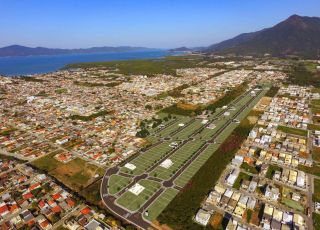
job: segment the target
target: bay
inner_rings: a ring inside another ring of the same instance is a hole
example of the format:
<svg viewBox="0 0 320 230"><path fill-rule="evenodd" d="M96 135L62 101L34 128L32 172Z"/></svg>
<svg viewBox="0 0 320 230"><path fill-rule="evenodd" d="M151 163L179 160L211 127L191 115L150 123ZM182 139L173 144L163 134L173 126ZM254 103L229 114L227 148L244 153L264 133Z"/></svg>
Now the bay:
<svg viewBox="0 0 320 230"><path fill-rule="evenodd" d="M32 56L14 57L4 57L0 58L0 75L13 76L29 75L36 74L47 73L51 72L56 71L64 67L65 65L74 63L91 62L109 61L118 60L131 60L138 59L159 58L173 54L169 52L162 50L153 50L151 51L133 51L127 52L101 53L79 54L55 55Z"/></svg>

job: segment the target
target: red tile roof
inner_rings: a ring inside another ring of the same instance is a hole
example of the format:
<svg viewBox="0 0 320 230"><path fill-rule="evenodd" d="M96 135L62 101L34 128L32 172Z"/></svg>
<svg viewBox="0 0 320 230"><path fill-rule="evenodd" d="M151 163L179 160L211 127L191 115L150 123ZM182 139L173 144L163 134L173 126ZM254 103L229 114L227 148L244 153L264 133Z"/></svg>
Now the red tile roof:
<svg viewBox="0 0 320 230"><path fill-rule="evenodd" d="M2 214L8 211L8 209L7 205L4 205L0 207L0 214Z"/></svg>
<svg viewBox="0 0 320 230"><path fill-rule="evenodd" d="M60 207L61 206L56 205L58 206L53 207L51 210L55 213L60 213L62 211Z"/></svg>
<svg viewBox="0 0 320 230"><path fill-rule="evenodd" d="M57 200L61 198L62 197L60 193L55 193L57 194L53 194L52 197L54 200Z"/></svg>
<svg viewBox="0 0 320 230"><path fill-rule="evenodd" d="M91 211L92 210L88 207L87 207L83 209L82 208L81 213L85 215L90 213Z"/></svg>
<svg viewBox="0 0 320 230"><path fill-rule="evenodd" d="M33 194L29 192L29 193L24 194L23 197L26 201L27 200L33 197Z"/></svg>

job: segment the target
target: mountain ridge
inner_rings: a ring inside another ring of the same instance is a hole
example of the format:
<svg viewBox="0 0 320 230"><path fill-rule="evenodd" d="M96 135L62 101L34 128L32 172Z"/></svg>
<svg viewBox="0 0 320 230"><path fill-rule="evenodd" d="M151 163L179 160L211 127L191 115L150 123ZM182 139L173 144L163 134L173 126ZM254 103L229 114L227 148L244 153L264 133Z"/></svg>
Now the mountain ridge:
<svg viewBox="0 0 320 230"><path fill-rule="evenodd" d="M317 57L320 49L320 17L312 17L293 15L285 20L269 28L266 28L255 32L243 33L230 39L211 45L204 50L205 53L224 54L232 53L242 55L261 55L267 53L277 56L283 56L294 55L313 58Z"/></svg>
<svg viewBox="0 0 320 230"><path fill-rule="evenodd" d="M39 47L31 47L19 45L9 45L11 46L7 46L0 48L0 57L27 56L48 55L52 55L75 54L87 54L91 53L110 52L120 52L137 51L158 50L160 49L142 47L126 46L121 46L113 47L109 46L97 47L84 48L72 49L50 48L43 47L37 46Z"/></svg>

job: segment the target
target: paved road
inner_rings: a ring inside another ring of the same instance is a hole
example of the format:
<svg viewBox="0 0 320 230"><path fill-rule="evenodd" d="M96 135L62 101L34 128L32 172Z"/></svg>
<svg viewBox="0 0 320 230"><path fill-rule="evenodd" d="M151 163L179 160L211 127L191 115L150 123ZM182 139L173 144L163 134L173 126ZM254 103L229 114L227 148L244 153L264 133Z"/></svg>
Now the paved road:
<svg viewBox="0 0 320 230"><path fill-rule="evenodd" d="M150 176L149 173L154 169L161 163L160 161L154 165L147 169L145 173L137 176L127 174L119 172L120 168L118 167L111 168L107 170L101 184L100 192L104 205L117 216L122 219L134 225L139 228L146 229L150 227L151 223L143 218L143 213L153 201L155 201L166 188L172 188L180 190L183 188L174 185L174 180L183 173L183 172L196 158L200 156L203 151L211 144L212 144L217 137L232 124L234 123L233 120L237 118L262 92L261 90L255 97L250 98L250 100L244 105L231 117L227 120L225 124L216 131L214 135L199 148L193 155L171 178L167 180L163 180L156 178ZM162 181L162 187L151 196L146 203L141 206L138 211L132 213L132 212L116 204L116 200L118 196L120 196L141 179L147 179L157 181ZM130 177L134 180L128 185L116 194L112 195L108 193L108 182L111 175L120 174L127 177ZM193 140L192 137L196 135L213 122L213 119L209 122L193 132L189 137L189 139L184 141L176 148L169 152L166 156L167 158L176 152L180 148L188 142ZM233 105L246 95L250 93L250 90L230 104ZM222 110L214 116L216 117L221 116L226 110ZM188 124L183 127L179 128L179 132L192 123L193 119ZM170 137L178 132L175 131L170 133Z"/></svg>

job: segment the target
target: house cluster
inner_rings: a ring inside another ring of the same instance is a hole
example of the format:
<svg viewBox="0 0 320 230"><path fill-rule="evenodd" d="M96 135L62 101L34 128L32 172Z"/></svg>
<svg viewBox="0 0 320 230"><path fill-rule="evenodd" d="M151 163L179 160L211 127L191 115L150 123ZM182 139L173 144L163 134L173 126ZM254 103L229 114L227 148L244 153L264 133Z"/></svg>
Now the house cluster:
<svg viewBox="0 0 320 230"><path fill-rule="evenodd" d="M0 161L3 169L0 175L1 186L0 191L0 229L6 230L17 229L30 229L47 230L63 226L71 230L83 229L90 230L103 229L112 229L111 228L105 221L105 216L95 211L90 207L83 204L80 200L58 184L50 177L40 173L32 168L21 163L14 159L9 159L2 156ZM71 220L75 216L77 225L62 221L66 219ZM114 226L118 226L115 222ZM113 229L118 229L115 227Z"/></svg>
<svg viewBox="0 0 320 230"><path fill-rule="evenodd" d="M30 135L26 132L18 129L11 126L5 125L7 123L5 122L0 125L0 147L9 154L17 156L22 159L34 159L42 156L54 150L54 148L47 142L43 140L38 139L34 136Z"/></svg>
<svg viewBox="0 0 320 230"><path fill-rule="evenodd" d="M228 91L246 82L253 82L271 78L275 80L286 77L283 73L246 70L232 70L228 73L224 70L211 67L204 67L177 69L175 76L158 74L152 76L136 75L125 76L119 73L117 69L103 67L94 68L63 70L51 73L37 75L27 78L11 78L1 77L1 89L4 93L0 106L0 148L13 155L28 160L40 157L58 149L65 149L64 153L56 157L62 162L67 162L72 158L70 154L101 165L115 165L122 161L139 150L146 143L143 139L136 137L141 121L150 120L158 115L155 113L161 109L182 101L195 104L211 102L222 96Z"/></svg>
<svg viewBox="0 0 320 230"><path fill-rule="evenodd" d="M105 218L105 215L94 210L88 206L82 206L80 209L75 212L63 222L63 227L69 230L78 230L82 229L91 230L108 230L112 229L115 230L119 229L114 222L109 224L105 222L109 221Z"/></svg>
<svg viewBox="0 0 320 230"><path fill-rule="evenodd" d="M290 86L280 89L278 94L265 109L269 113L276 106L275 101L280 98L284 98L283 93L296 101L292 105L304 105L295 110L300 124L292 122L285 122L275 119L266 119L266 112L261 112L254 127L224 172L215 186L204 201L194 219L198 223L205 226L214 218L216 212L230 220L226 229L249 229L253 228L272 229L306 229L312 218L306 214L308 209L313 205L310 201L309 184L309 175L305 172L297 169L299 165L312 166L313 162L309 153L308 134L307 125L310 121L308 106L308 102L299 97L310 97L310 89L304 87ZM299 121L302 110L303 118ZM286 109L291 110L288 104ZM294 93L290 94L293 89Z"/></svg>

